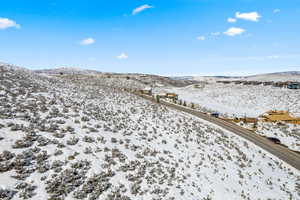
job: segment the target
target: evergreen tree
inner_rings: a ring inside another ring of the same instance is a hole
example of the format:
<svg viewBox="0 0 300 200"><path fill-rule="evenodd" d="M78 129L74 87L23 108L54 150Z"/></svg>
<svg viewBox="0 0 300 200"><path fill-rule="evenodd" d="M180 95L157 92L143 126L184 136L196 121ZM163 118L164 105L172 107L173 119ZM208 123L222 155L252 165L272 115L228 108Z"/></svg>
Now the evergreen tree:
<svg viewBox="0 0 300 200"><path fill-rule="evenodd" d="M156 95L156 102L159 103L160 103L160 96L158 95Z"/></svg>

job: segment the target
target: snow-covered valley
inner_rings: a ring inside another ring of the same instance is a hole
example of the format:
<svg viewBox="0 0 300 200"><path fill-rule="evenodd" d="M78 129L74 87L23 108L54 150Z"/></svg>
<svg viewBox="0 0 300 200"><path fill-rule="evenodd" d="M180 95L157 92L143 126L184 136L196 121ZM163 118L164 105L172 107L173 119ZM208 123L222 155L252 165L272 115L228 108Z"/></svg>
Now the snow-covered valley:
<svg viewBox="0 0 300 200"><path fill-rule="evenodd" d="M267 152L239 137L210 123L180 112L169 109L120 90L123 86L138 88L135 82L123 79L119 81L84 75L75 77L71 75L60 78L38 75L30 71L3 65L0 68L0 174L0 199L91 199L124 200L134 199L153 200L164 199L168 200L249 199L300 199L300 172L286 164ZM226 100L220 100L225 94L238 95L235 108L244 96L230 89L218 88L218 95L213 91L203 95L207 98L212 97L217 101L230 105ZM272 92L275 97L271 99L274 103L277 94ZM291 100L297 97L287 94ZM300 107L292 107L296 111ZM252 100L252 104L258 100Z"/></svg>
<svg viewBox="0 0 300 200"><path fill-rule="evenodd" d="M292 90L285 88L280 88L269 86L257 85L259 86L228 84L216 83L212 82L212 83L207 84L202 88L195 88L194 86L180 87L182 88L174 87L159 88L157 92L166 91L178 93L180 99L198 104L208 110L216 111L228 116L243 117L245 116L250 117L257 117L270 110L287 110L296 115L300 115L300 90Z"/></svg>

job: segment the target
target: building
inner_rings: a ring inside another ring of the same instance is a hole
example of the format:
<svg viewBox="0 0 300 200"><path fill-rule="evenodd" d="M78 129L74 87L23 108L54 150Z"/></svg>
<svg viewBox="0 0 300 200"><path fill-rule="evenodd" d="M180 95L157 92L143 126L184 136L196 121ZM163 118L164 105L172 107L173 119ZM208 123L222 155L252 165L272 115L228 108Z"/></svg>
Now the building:
<svg viewBox="0 0 300 200"><path fill-rule="evenodd" d="M166 98L178 100L178 94L172 93L166 93Z"/></svg>
<svg viewBox="0 0 300 200"><path fill-rule="evenodd" d="M166 94L164 93L160 93L158 94L155 95L158 96L161 98L166 98Z"/></svg>
<svg viewBox="0 0 300 200"><path fill-rule="evenodd" d="M145 88L141 90L140 89L140 93L148 95L152 95L152 88Z"/></svg>
<svg viewBox="0 0 300 200"><path fill-rule="evenodd" d="M233 81L234 84L242 84L242 81Z"/></svg>
<svg viewBox="0 0 300 200"><path fill-rule="evenodd" d="M275 82L277 83L273 83L273 85L274 87L287 88L289 83L290 82Z"/></svg>
<svg viewBox="0 0 300 200"><path fill-rule="evenodd" d="M262 85L266 86L273 85L273 82L269 81L267 81L262 83L264 84Z"/></svg>
<svg viewBox="0 0 300 200"><path fill-rule="evenodd" d="M287 111L268 111L268 112L260 116L261 117L263 121L268 122L283 122L295 124L300 124L300 118L297 118L293 116Z"/></svg>
<svg viewBox="0 0 300 200"><path fill-rule="evenodd" d="M258 119L256 118L245 117L240 119L243 123L257 123L258 121Z"/></svg>
<svg viewBox="0 0 300 200"><path fill-rule="evenodd" d="M300 89L300 83L298 82L291 82L293 83L289 83L287 86L288 89Z"/></svg>

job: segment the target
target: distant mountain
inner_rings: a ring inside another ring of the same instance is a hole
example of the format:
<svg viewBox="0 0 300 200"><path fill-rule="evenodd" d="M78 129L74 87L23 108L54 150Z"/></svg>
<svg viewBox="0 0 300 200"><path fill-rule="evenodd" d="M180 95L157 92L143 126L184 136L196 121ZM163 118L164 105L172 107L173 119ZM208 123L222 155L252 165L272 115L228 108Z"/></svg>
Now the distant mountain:
<svg viewBox="0 0 300 200"><path fill-rule="evenodd" d="M108 77L112 79L129 79L133 81L137 82L146 86L160 85L169 86L174 86L181 87L189 85L196 83L196 81L192 80L192 76L191 78L187 80L183 78L177 79L177 80L172 78L163 76L147 74L133 73L119 73L105 72L101 72L93 70L87 70L78 68L64 67L60 67L62 68L49 69L35 70L35 72L39 74L56 75L64 74L65 75L99 75Z"/></svg>
<svg viewBox="0 0 300 200"><path fill-rule="evenodd" d="M187 77L189 76L183 76L182 79L189 80L205 81L209 82L213 82L223 80L239 80L258 81L272 81L276 82L287 81L300 81L300 71L289 71L285 72L280 72L272 73L260 74L248 76L193 76ZM176 79L180 80L180 77L176 77Z"/></svg>
<svg viewBox="0 0 300 200"><path fill-rule="evenodd" d="M170 78L173 80L192 80L193 78L193 76L171 76Z"/></svg>
<svg viewBox="0 0 300 200"><path fill-rule="evenodd" d="M300 81L300 71L288 71L286 72L278 72L274 73L260 74L257 75L244 77L243 79L254 81L272 81L276 82L285 81Z"/></svg>
<svg viewBox="0 0 300 200"><path fill-rule="evenodd" d="M248 76L244 76L247 77L253 77L262 76L266 76L281 75L285 75L286 77L286 75L290 76L288 75L294 76L294 75L298 76L300 75L300 71L287 71L285 72L279 72L269 73L259 74Z"/></svg>

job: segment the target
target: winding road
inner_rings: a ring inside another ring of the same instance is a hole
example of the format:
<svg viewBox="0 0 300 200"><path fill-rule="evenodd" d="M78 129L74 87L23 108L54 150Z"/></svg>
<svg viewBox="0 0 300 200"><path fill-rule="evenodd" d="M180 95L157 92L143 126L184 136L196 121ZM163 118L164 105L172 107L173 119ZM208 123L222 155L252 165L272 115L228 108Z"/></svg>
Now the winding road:
<svg viewBox="0 0 300 200"><path fill-rule="evenodd" d="M282 145L276 144L264 137L259 135L254 132L239 126L235 124L218 118L212 117L210 115L194 110L190 108L178 105L161 100L159 104L193 115L202 119L208 121L225 129L235 134L244 138L265 150L287 163L298 170L300 170L300 153L295 152ZM156 101L153 97L136 93L132 93L150 101Z"/></svg>

